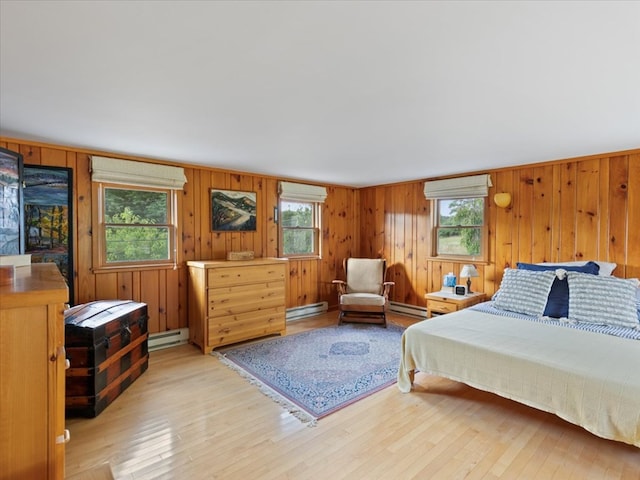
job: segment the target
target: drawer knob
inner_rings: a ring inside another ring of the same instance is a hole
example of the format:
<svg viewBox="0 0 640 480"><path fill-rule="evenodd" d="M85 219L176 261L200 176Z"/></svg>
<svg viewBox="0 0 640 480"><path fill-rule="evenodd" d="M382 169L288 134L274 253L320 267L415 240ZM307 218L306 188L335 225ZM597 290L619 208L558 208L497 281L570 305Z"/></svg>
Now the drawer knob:
<svg viewBox="0 0 640 480"><path fill-rule="evenodd" d="M70 441L70 431L67 429L65 429L63 434L56 437L55 443L58 444L64 444Z"/></svg>

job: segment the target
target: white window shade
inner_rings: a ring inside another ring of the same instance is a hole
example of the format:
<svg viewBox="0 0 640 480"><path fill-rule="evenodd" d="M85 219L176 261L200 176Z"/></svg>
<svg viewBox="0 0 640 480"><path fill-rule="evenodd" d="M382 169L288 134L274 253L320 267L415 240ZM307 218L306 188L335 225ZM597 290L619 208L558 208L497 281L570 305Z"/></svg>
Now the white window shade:
<svg viewBox="0 0 640 480"><path fill-rule="evenodd" d="M176 190L181 190L186 182L183 168L165 165L109 158L96 156L92 156L91 161L92 181L147 187L166 188Z"/></svg>
<svg viewBox="0 0 640 480"><path fill-rule="evenodd" d="M488 196L488 190L492 185L490 175L486 174L462 177L449 179L430 181L425 182L424 189L424 194L427 199L448 199L459 198L482 197Z"/></svg>
<svg viewBox="0 0 640 480"><path fill-rule="evenodd" d="M325 187L294 183L291 182L279 181L279 194L282 199L293 201L313 202L322 203L325 201L327 194Z"/></svg>

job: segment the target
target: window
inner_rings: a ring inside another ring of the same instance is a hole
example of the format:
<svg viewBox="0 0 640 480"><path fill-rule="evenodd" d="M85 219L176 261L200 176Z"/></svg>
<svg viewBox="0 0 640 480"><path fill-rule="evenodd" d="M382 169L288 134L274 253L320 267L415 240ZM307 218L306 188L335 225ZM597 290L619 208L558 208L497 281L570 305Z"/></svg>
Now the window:
<svg viewBox="0 0 640 480"><path fill-rule="evenodd" d="M308 255L314 255L319 256L319 236L318 207L315 203L309 202L295 202L283 200L280 203L282 234L282 251L284 256Z"/></svg>
<svg viewBox="0 0 640 480"><path fill-rule="evenodd" d="M175 226L171 223L173 207L173 193L169 190L151 190L134 187L125 188L103 184L101 197L102 201L101 210L103 214L100 222L104 245L104 254L103 263L108 265L128 263L160 263L165 262L174 263L174 250Z"/></svg>
<svg viewBox="0 0 640 480"><path fill-rule="evenodd" d="M286 182L279 182L280 204L280 251L282 256L290 257L311 256L320 257L320 245L321 205L326 197L326 189L322 187Z"/></svg>
<svg viewBox="0 0 640 480"><path fill-rule="evenodd" d="M94 268L108 268L142 266L177 265L177 190L182 189L185 180L182 168L98 157L92 157L92 176L94 196L96 208L94 212Z"/></svg>
<svg viewBox="0 0 640 480"><path fill-rule="evenodd" d="M425 182L424 194L426 198L432 200L433 224L433 255L437 257L445 257L463 260L471 259L478 260L484 260L486 255L485 248L487 234L485 216L486 204L485 200L488 195L488 189L492 186L490 176L486 174Z"/></svg>
<svg viewBox="0 0 640 480"><path fill-rule="evenodd" d="M479 258L483 258L484 205L486 200L482 197L477 198L443 199L435 200L436 207L435 224L435 256L455 256Z"/></svg>

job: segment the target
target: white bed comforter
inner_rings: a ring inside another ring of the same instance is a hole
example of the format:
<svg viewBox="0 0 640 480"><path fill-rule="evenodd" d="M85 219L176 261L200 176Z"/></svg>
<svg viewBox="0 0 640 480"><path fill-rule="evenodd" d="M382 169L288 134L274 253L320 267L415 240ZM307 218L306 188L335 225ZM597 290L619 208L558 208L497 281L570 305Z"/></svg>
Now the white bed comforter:
<svg viewBox="0 0 640 480"><path fill-rule="evenodd" d="M404 393L411 391L414 370L449 378L554 414L599 436L628 443L640 447L640 341L502 316L467 309L420 322L407 328L402 336L402 354L397 386Z"/></svg>

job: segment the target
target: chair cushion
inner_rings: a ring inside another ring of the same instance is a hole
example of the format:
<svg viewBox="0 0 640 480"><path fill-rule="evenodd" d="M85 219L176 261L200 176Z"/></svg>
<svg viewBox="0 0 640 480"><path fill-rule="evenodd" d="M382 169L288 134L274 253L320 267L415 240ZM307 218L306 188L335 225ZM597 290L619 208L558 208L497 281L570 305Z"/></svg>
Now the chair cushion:
<svg viewBox="0 0 640 480"><path fill-rule="evenodd" d="M340 297L340 305L358 305L377 306L384 307L385 303L385 299L384 296L374 294L366 293L352 293L348 294L345 294Z"/></svg>
<svg viewBox="0 0 640 480"><path fill-rule="evenodd" d="M381 259L349 258L347 261L347 292L363 292L380 295L382 292L382 286L384 273L385 261Z"/></svg>

